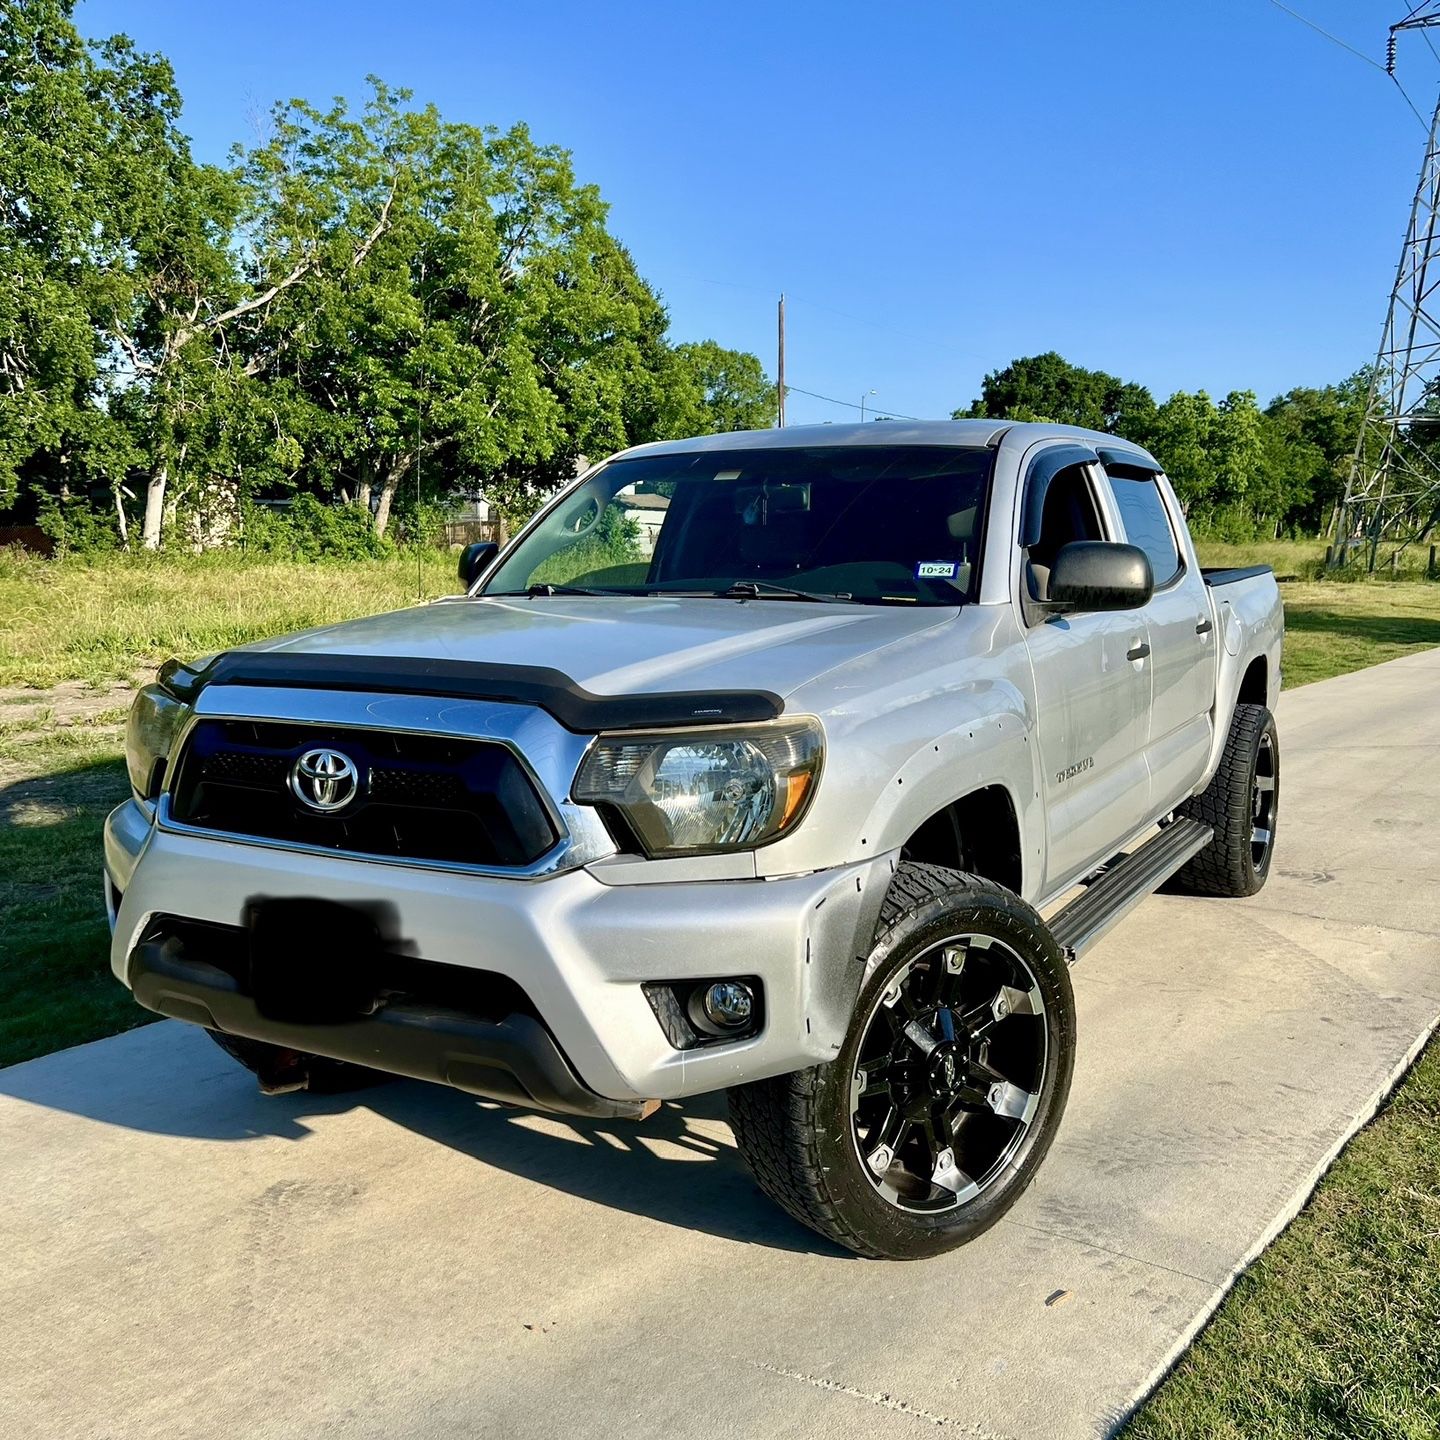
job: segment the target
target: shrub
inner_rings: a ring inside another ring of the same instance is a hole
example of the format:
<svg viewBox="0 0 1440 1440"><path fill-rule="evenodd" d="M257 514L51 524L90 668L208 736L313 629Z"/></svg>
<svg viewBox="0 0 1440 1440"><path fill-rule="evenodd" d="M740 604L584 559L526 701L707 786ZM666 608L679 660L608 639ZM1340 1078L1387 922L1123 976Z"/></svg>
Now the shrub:
<svg viewBox="0 0 1440 1440"><path fill-rule="evenodd" d="M69 498L47 497L41 506L38 517L38 525L55 544L57 554L93 555L111 553L121 548L114 513L97 509L85 498Z"/></svg>
<svg viewBox="0 0 1440 1440"><path fill-rule="evenodd" d="M394 545L376 533L369 509L356 505L323 505L312 496L301 494L284 510L252 505L245 507L243 545L251 553L303 560L380 558L393 553Z"/></svg>

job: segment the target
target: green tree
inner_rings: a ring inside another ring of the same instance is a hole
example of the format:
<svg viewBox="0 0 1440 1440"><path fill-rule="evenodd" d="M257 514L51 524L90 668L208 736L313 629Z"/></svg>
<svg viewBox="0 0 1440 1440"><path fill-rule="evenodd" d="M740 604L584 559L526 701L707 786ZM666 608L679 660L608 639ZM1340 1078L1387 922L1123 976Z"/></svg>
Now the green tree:
<svg viewBox="0 0 1440 1440"><path fill-rule="evenodd" d="M726 348L712 340L680 343L673 350L669 411L664 422L664 438L766 428L774 423L777 397L775 387L766 376L760 360L754 354Z"/></svg>
<svg viewBox="0 0 1440 1440"><path fill-rule="evenodd" d="M1236 503L1253 505L1270 497L1261 491L1261 471L1264 452L1264 419L1252 391L1231 391L1217 407L1211 423L1211 450L1215 487L1215 501L1220 504Z"/></svg>
<svg viewBox="0 0 1440 1440"><path fill-rule="evenodd" d="M257 366L244 360L251 331L281 295L315 278L334 262L333 217L374 198L362 189L327 186L326 158L297 153L271 173L269 195L246 189L239 173L197 163L179 126L180 98L168 61L139 51L122 35L85 46L72 26L72 0L20 0L0 13L5 129L0 191L9 264L0 309L8 336L5 417L0 419L5 471L13 475L22 456L31 470L53 456L61 492L99 456L112 473L135 461L143 471L142 544L155 549L187 489L207 490L228 450L212 453ZM382 200L367 238L344 252L353 265L386 224ZM281 236L269 224L277 214L293 221ZM45 356L34 350L35 338L49 336Z"/></svg>
<svg viewBox="0 0 1440 1440"><path fill-rule="evenodd" d="M668 362L663 307L605 226L606 208L594 187L578 184L566 151L536 144L522 125L505 132L444 122L434 109L405 110L406 94L375 83L375 95L358 120L341 103L326 113L297 101L276 110L271 144L245 158L247 181L258 196L276 192L268 177L298 151L329 158L329 170L347 193L383 182L385 165L397 164L400 181L387 196L387 224L360 266L328 267L308 292L297 291L274 304L248 362L256 373L287 385L306 407L304 449L303 483L373 508L378 531L386 532L400 485L413 483L417 462L431 492L480 487L513 519L533 505L538 493L573 474L580 457L624 445L665 410L659 388ZM266 234L284 237L302 207L264 217Z"/></svg>
<svg viewBox="0 0 1440 1440"><path fill-rule="evenodd" d="M298 101L276 107L271 136L222 167L197 163L180 126L180 98L169 63L117 36L87 46L72 24L73 0L14 0L0 12L0 507L65 516L69 532L94 534L78 511L112 504L121 541L128 535L127 496L138 499L140 540L152 549L169 535L194 546L222 541L253 497L347 503L383 537L398 505L431 509L455 491L482 489L513 521L590 456L659 436L768 423L773 399L757 358L712 344L672 345L664 305L607 227L607 209L595 187L578 182L567 151L536 143L522 125L503 131L449 123L378 81L357 113L340 100L326 110Z"/></svg>
<svg viewBox="0 0 1440 1440"><path fill-rule="evenodd" d="M1054 351L1013 361L1007 366L984 376L981 396L966 410L955 410L953 418L987 418L1045 421L1116 433L1144 445L1157 407L1146 388L1106 373L1074 365Z"/></svg>
<svg viewBox="0 0 1440 1440"><path fill-rule="evenodd" d="M108 489L119 507L125 471L136 456L130 434L110 416L107 403L111 382L106 324L114 308L103 263L111 197L106 162L119 100L134 89L144 64L127 60L123 73L113 74L97 63L71 23L73 0L19 0L0 8L0 508L13 507L22 487L63 505L95 483Z"/></svg>
<svg viewBox="0 0 1440 1440"><path fill-rule="evenodd" d="M1358 437L1369 385L1369 370L1362 370L1336 385L1318 388L1298 387L1275 399L1266 410L1268 425L1267 467L1280 487L1283 499L1279 513L1286 525L1315 533L1333 526L1336 510L1343 495Z"/></svg>
<svg viewBox="0 0 1440 1440"><path fill-rule="evenodd" d="M1211 449L1215 418L1215 408L1208 395L1201 391L1196 393L1176 392L1157 408L1148 447L1164 467L1188 515L1210 503L1215 496L1217 483Z"/></svg>
<svg viewBox="0 0 1440 1440"><path fill-rule="evenodd" d="M1252 391L1232 391L1217 406L1205 391L1174 393L1157 409L1149 447L1163 465L1195 529L1212 529L1233 539L1252 538L1267 522L1273 524L1280 493L1267 466L1271 445L1268 418L1259 410Z"/></svg>

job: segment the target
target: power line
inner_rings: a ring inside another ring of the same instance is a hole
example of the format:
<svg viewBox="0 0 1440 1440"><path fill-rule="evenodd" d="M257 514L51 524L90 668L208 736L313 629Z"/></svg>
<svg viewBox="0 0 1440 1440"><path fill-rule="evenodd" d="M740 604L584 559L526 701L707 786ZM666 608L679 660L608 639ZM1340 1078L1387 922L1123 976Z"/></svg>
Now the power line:
<svg viewBox="0 0 1440 1440"><path fill-rule="evenodd" d="M1396 75L1392 73L1390 77L1406 103L1422 127L1428 129L1427 123L1424 116L1411 99Z"/></svg>
<svg viewBox="0 0 1440 1440"><path fill-rule="evenodd" d="M832 404L861 411L865 408L858 404L808 391L788 383L786 387L787 392L800 394ZM884 417L923 422L923 418L899 413L884 407L878 407Z"/></svg>
<svg viewBox="0 0 1440 1440"><path fill-rule="evenodd" d="M1270 0L1271 4L1352 55L1388 76L1422 127L1428 129L1427 122L1390 66L1379 62L1279 0ZM1393 31L1390 42L1393 46Z"/></svg>
<svg viewBox="0 0 1440 1440"><path fill-rule="evenodd" d="M1384 72L1385 66L1314 22L1305 16L1283 4L1281 0L1270 0L1270 2L1285 13L1371 66Z"/></svg>

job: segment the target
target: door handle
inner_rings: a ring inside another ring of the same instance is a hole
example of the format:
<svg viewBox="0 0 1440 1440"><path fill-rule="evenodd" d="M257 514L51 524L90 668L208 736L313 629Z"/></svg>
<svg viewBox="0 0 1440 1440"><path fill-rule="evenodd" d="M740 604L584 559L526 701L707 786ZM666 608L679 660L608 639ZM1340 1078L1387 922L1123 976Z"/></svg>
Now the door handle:
<svg viewBox="0 0 1440 1440"><path fill-rule="evenodd" d="M1127 651L1127 660L1134 661L1142 660L1151 654L1151 648L1148 643L1142 642Z"/></svg>
<svg viewBox="0 0 1440 1440"><path fill-rule="evenodd" d="M1204 635L1210 633L1213 629L1213 622L1208 618L1201 620L1196 626L1194 632L1198 635Z"/></svg>

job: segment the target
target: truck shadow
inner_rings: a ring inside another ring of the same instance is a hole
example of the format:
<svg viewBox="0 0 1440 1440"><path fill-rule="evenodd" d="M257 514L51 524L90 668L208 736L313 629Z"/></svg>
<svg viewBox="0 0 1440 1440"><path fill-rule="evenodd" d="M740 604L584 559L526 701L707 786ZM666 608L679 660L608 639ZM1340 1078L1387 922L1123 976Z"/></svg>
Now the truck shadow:
<svg viewBox="0 0 1440 1440"><path fill-rule="evenodd" d="M667 1104L644 1122L590 1120L511 1110L423 1084L398 1083L370 1093L363 1102L378 1114L462 1155L600 1205L645 1215L669 1225L770 1248L850 1259L855 1257L797 1223L757 1190L724 1122L724 1097L713 1095Z"/></svg>
<svg viewBox="0 0 1440 1440"><path fill-rule="evenodd" d="M175 1139L162 1153L165 1185L182 1184L186 1167L207 1165L210 1145L270 1138L347 1147L357 1167L364 1166L365 1138L348 1125L342 1134L325 1126L325 1118L367 1111L466 1158L592 1203L716 1237L788 1251L853 1258L794 1221L758 1191L724 1126L724 1099L718 1095L665 1105L645 1122L592 1120L507 1109L440 1086L396 1079L348 1094L261 1096L250 1075L221 1053L200 1030L175 1022L161 1022L0 1072L0 1096L108 1126ZM92 1140L82 1128L71 1143L83 1150Z"/></svg>

